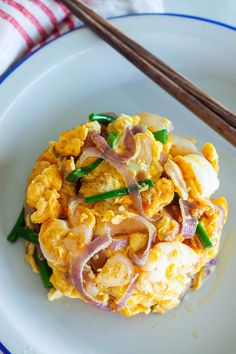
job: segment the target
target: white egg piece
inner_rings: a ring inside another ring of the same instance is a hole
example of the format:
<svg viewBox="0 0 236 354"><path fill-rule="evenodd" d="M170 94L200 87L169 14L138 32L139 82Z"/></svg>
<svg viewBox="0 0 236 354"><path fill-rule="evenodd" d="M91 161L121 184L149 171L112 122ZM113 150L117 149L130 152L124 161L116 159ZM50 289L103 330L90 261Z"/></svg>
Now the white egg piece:
<svg viewBox="0 0 236 354"><path fill-rule="evenodd" d="M206 158L200 155L196 154L188 154L188 155L176 157L175 161L179 166L184 176L186 184L189 185L189 182L194 183L198 191L203 198L209 198L219 187L219 180L217 176L216 172L212 166Z"/></svg>
<svg viewBox="0 0 236 354"><path fill-rule="evenodd" d="M173 129L174 128L172 122L166 118L162 116L156 114L145 112L143 112L138 114L141 119L141 123L142 123L152 128L156 131L160 130L165 129L169 132L171 132Z"/></svg>

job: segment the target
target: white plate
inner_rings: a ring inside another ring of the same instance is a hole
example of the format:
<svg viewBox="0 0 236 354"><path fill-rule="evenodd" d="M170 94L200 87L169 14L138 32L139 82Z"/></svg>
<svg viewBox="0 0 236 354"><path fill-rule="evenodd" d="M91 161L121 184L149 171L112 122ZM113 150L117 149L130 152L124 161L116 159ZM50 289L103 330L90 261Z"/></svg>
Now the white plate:
<svg viewBox="0 0 236 354"><path fill-rule="evenodd" d="M14 353L76 354L107 353L149 354L153 353L208 354L236 353L235 323L236 309L236 292L235 273L236 265L234 233L236 228L235 185L236 168L234 148L160 89L112 49L87 29L80 29L60 38L43 48L18 67L0 86L0 285L0 340ZM211 141L217 146L221 160L221 186L218 195L225 195L229 200L230 218L225 228L219 266L216 273L200 291L192 294L178 308L163 316L154 315L126 318L114 313L104 313L78 300L65 299L52 303L48 302L40 280L23 261L23 242L19 241L14 245L9 244L5 239L22 206L26 179L38 154L46 147L48 141L56 138L61 131L82 122L93 111L112 111L132 114L142 111L157 112L168 117L174 122L177 132L196 137L201 144L205 141ZM236 110L236 45L236 32L220 26L187 18L164 16L146 15L112 20L116 24L176 68L232 109Z"/></svg>

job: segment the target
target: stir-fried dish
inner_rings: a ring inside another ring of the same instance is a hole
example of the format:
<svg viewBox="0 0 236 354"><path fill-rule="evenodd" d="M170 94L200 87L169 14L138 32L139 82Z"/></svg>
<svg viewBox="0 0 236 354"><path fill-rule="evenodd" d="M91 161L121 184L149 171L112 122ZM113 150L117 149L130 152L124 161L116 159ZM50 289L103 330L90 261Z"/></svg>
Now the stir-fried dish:
<svg viewBox="0 0 236 354"><path fill-rule="evenodd" d="M206 143L199 152L195 139L174 135L172 122L163 117L148 113L142 113L134 116L105 114L91 114L85 123L61 134L57 141L50 142L48 148L39 156L28 180L24 207L8 239L13 242L19 237L26 239L25 260L36 273L40 273L44 286L49 289L48 300L54 300L62 297L79 298L101 309L115 311L127 316L152 312L161 314L177 306L189 291L199 289L205 279L214 269L219 248L222 229L227 217L227 200L223 197L212 199L213 194L219 187L218 173L219 169L217 152L212 144Z"/></svg>

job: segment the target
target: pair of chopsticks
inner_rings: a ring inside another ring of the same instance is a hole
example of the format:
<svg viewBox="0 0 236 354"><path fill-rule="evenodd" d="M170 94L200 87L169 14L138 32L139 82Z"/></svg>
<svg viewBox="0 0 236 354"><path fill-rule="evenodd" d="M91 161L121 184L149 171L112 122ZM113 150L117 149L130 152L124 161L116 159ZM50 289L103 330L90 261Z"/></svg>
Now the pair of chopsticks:
<svg viewBox="0 0 236 354"><path fill-rule="evenodd" d="M204 92L158 58L112 24L100 16L79 0L61 0L69 9L89 27L137 67L150 78L192 112L200 118L212 128L232 144L236 147L236 115Z"/></svg>

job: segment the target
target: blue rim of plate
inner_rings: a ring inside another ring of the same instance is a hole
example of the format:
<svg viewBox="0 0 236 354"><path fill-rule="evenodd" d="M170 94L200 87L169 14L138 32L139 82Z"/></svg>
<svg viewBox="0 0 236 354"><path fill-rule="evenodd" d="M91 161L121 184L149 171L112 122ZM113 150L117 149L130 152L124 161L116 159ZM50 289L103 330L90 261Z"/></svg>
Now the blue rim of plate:
<svg viewBox="0 0 236 354"><path fill-rule="evenodd" d="M184 14L174 13L140 13L138 14L130 14L111 17L108 19L116 19L132 17L147 16L157 16L176 17L207 23L228 29L234 31L236 31L236 27L222 22L207 18L196 16ZM0 85L20 66L25 62L31 57L39 51L43 49L48 45L66 35L70 33L78 30L85 27L87 27L83 25L81 25L72 30L62 34L58 37L54 38L38 48L20 60L15 64L0 77Z"/></svg>
<svg viewBox="0 0 236 354"><path fill-rule="evenodd" d="M11 354L7 348L0 342L0 354Z"/></svg>

